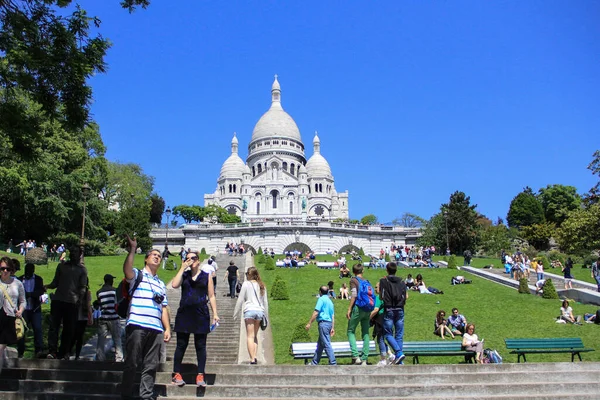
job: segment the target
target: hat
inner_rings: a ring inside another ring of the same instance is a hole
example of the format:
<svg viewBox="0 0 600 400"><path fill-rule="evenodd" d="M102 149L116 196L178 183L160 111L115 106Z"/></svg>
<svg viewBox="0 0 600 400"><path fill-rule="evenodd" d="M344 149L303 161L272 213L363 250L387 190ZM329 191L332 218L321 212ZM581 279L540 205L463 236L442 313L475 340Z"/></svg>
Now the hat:
<svg viewBox="0 0 600 400"><path fill-rule="evenodd" d="M108 274L107 274L105 275L104 276L104 281L106 282L110 281L112 282L116 277L112 275Z"/></svg>

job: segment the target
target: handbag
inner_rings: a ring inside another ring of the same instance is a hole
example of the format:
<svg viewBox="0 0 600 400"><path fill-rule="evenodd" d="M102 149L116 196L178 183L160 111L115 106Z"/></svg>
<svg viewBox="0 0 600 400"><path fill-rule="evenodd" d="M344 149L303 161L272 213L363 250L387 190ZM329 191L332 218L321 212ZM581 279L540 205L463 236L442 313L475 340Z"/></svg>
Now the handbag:
<svg viewBox="0 0 600 400"><path fill-rule="evenodd" d="M252 286L253 290L260 305L263 310L263 315L260 324L260 329L264 331L268 326L268 319L266 315L266 312L263 305L261 303L257 293L253 285Z"/></svg>
<svg viewBox="0 0 600 400"><path fill-rule="evenodd" d="M25 320L21 317L16 317L15 322L15 326L16 336L18 340L21 340L25 335L25 334L29 328L28 327ZM0 285L3 291L5 297L8 301L12 308L16 310L16 308L6 289L4 285Z"/></svg>

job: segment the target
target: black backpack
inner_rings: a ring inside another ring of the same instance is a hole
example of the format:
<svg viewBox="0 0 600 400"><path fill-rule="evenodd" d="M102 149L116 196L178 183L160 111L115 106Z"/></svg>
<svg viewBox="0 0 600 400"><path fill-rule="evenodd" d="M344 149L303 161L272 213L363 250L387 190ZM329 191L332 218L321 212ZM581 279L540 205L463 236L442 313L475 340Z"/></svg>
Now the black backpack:
<svg viewBox="0 0 600 400"><path fill-rule="evenodd" d="M390 282L386 276L380 280L380 294L384 307L391 308L404 308L406 300L406 285L401 280L397 285Z"/></svg>
<svg viewBox="0 0 600 400"><path fill-rule="evenodd" d="M596 311L595 320L594 319L595 324L600 324L600 309Z"/></svg>
<svg viewBox="0 0 600 400"><path fill-rule="evenodd" d="M118 286L116 291L117 295L117 303L115 306L118 315L122 318L127 318L130 303L134 293L143 279L143 274L141 270L138 270L136 279L132 288L130 288L130 285L125 278L120 282Z"/></svg>

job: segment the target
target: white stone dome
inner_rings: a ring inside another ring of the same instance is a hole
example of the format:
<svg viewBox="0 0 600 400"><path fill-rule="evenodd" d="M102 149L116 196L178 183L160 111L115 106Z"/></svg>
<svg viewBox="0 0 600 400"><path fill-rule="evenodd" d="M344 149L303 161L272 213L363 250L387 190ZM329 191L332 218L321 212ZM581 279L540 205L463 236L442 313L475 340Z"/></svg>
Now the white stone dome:
<svg viewBox="0 0 600 400"><path fill-rule="evenodd" d="M290 115L284 111L281 105L280 85L276 75L272 88L272 103L270 108L259 120L255 126L251 138L251 142L264 138L279 137L289 138L301 142L301 136L297 125Z"/></svg>
<svg viewBox="0 0 600 400"><path fill-rule="evenodd" d="M223 179L232 178L241 178L243 173L245 172L248 167L244 162L238 155L238 140L235 132L231 142L232 149L232 153L226 160L223 164L220 171L219 180Z"/></svg>
<svg viewBox="0 0 600 400"><path fill-rule="evenodd" d="M313 141L314 153L312 157L307 161L306 165L306 169L308 174L310 178L317 177L332 177L331 169L329 164L325 158L320 154L320 140L318 136L317 132L315 132L315 137Z"/></svg>

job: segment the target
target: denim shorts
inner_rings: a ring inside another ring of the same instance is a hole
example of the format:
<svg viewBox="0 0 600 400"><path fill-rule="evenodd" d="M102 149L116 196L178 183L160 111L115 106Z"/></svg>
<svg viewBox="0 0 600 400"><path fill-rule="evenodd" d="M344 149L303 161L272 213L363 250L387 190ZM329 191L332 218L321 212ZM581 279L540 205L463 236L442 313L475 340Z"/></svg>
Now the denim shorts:
<svg viewBox="0 0 600 400"><path fill-rule="evenodd" d="M263 314L263 312L262 311L258 311L251 310L244 312L244 319L262 320Z"/></svg>

